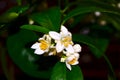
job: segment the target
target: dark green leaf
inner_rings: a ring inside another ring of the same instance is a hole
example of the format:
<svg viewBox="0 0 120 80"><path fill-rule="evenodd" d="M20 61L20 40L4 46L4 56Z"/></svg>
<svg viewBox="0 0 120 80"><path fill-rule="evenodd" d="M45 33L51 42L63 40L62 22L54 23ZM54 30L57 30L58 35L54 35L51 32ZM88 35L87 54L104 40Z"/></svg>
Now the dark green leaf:
<svg viewBox="0 0 120 80"><path fill-rule="evenodd" d="M6 13L0 16L0 23L7 23L13 20L19 16L19 14L15 12L9 12L11 13Z"/></svg>
<svg viewBox="0 0 120 80"><path fill-rule="evenodd" d="M99 58L103 55L107 48L108 44L108 40L106 39L96 39L83 35L73 35L73 40L79 42L83 43L89 46L93 54L98 58Z"/></svg>
<svg viewBox="0 0 120 80"><path fill-rule="evenodd" d="M27 6L16 6L11 8L2 15L0 17L0 23L7 23L17 18L19 15L20 14L26 11L29 7Z"/></svg>
<svg viewBox="0 0 120 80"><path fill-rule="evenodd" d="M119 31L120 31L120 21L119 17L115 15L111 15L109 14L108 16L108 14L104 16L105 20L106 20L111 23L112 23L115 28Z"/></svg>
<svg viewBox="0 0 120 80"><path fill-rule="evenodd" d="M26 6L16 6L9 9L6 13L15 12L19 14L20 14L26 11L29 7L28 5Z"/></svg>
<svg viewBox="0 0 120 80"><path fill-rule="evenodd" d="M94 48L90 46L90 48L93 54L95 55L96 57L98 57L98 58L104 55L103 54L104 54L108 46L108 40L105 39L94 39L94 45L97 49ZM97 50L97 49L99 49Z"/></svg>
<svg viewBox="0 0 120 80"><path fill-rule="evenodd" d="M79 66L77 64L76 66L72 66L72 70L70 71L71 70L68 71L67 69L67 80L83 80L83 75L81 70Z"/></svg>
<svg viewBox="0 0 120 80"><path fill-rule="evenodd" d="M51 30L58 31L60 26L60 9L55 7L56 8L51 8L48 10L44 12L33 14L31 17L34 21L38 23L42 26L47 28Z"/></svg>
<svg viewBox="0 0 120 80"><path fill-rule="evenodd" d="M23 29L26 29L35 31L44 33L48 33L49 31L50 30L45 27L43 27L35 25L24 25L20 27Z"/></svg>
<svg viewBox="0 0 120 80"><path fill-rule="evenodd" d="M86 1L83 1L79 3L76 4L80 4L78 5L80 6L70 11L65 17L62 23L63 24L69 19L72 17L79 15L88 13L98 11L106 13L120 16L120 13L118 9L108 4L99 2L100 1L95 1L91 0L93 1L88 0L84 0Z"/></svg>
<svg viewBox="0 0 120 80"><path fill-rule="evenodd" d="M38 35L37 37L36 34L30 31L26 30L21 30L20 32L12 36L8 37L7 44L9 54L11 58L17 65L22 71L31 76L39 78L46 78L50 77L50 73L48 69L48 71L43 70L41 71L37 68L39 68L37 63L35 63L37 59L38 60L39 57L38 56L34 54L33 50L31 49L30 48L32 44L29 44L32 42L37 40L38 39Z"/></svg>
<svg viewBox="0 0 120 80"><path fill-rule="evenodd" d="M20 5L21 5L22 0L16 0L19 6Z"/></svg>
<svg viewBox="0 0 120 80"><path fill-rule="evenodd" d="M59 62L54 66L53 71L51 77L51 79L49 80L66 80L66 67L64 63Z"/></svg>

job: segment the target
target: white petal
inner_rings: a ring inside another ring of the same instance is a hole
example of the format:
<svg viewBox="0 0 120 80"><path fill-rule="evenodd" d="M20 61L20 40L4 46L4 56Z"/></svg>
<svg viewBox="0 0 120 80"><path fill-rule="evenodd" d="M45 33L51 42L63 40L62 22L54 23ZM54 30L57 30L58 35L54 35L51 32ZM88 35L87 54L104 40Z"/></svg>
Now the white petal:
<svg viewBox="0 0 120 80"><path fill-rule="evenodd" d="M77 61L71 65L76 65L80 63Z"/></svg>
<svg viewBox="0 0 120 80"><path fill-rule="evenodd" d="M52 56L53 54L53 52L51 52L47 55Z"/></svg>
<svg viewBox="0 0 120 80"><path fill-rule="evenodd" d="M71 65L66 62L66 66L70 71L71 69Z"/></svg>
<svg viewBox="0 0 120 80"><path fill-rule="evenodd" d="M64 48L64 44L63 46L59 40L56 45L56 49L58 53L62 51Z"/></svg>
<svg viewBox="0 0 120 80"><path fill-rule="evenodd" d="M76 53L77 52L81 52L81 46L79 44L75 44L73 47Z"/></svg>
<svg viewBox="0 0 120 80"><path fill-rule="evenodd" d="M60 40L61 37L60 34L54 31L50 31L49 33L50 37L56 40Z"/></svg>
<svg viewBox="0 0 120 80"><path fill-rule="evenodd" d="M39 48L40 43L37 42L31 46L32 49L36 49Z"/></svg>
<svg viewBox="0 0 120 80"><path fill-rule="evenodd" d="M66 47L67 52L70 53L74 53L74 50L72 45L68 45L70 46Z"/></svg>
<svg viewBox="0 0 120 80"><path fill-rule="evenodd" d="M62 25L61 27L61 31L63 35L67 35L68 33L68 31L66 27Z"/></svg>
<svg viewBox="0 0 120 80"><path fill-rule="evenodd" d="M78 59L80 55L78 54L80 53L74 53L74 56Z"/></svg>
<svg viewBox="0 0 120 80"><path fill-rule="evenodd" d="M73 55L69 55L71 56L67 57L67 62L68 62L74 59L76 57Z"/></svg>
<svg viewBox="0 0 120 80"><path fill-rule="evenodd" d="M40 55L44 53L44 51L39 49L36 49L34 53Z"/></svg>

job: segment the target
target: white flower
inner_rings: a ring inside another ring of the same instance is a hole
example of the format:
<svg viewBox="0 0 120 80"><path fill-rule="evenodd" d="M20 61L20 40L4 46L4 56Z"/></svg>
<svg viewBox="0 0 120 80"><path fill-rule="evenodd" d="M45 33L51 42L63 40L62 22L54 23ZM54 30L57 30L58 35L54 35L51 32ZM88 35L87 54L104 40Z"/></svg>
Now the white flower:
<svg viewBox="0 0 120 80"><path fill-rule="evenodd" d="M73 46L74 52L81 52L81 46L79 44L76 44Z"/></svg>
<svg viewBox="0 0 120 80"><path fill-rule="evenodd" d="M79 54L77 53L75 53L71 55L66 57L65 64L66 62L66 66L70 71L71 69L71 65L76 65L80 62L78 61L79 57Z"/></svg>
<svg viewBox="0 0 120 80"><path fill-rule="evenodd" d="M50 56L58 54L57 53L57 52L54 46L52 47L50 47L48 55Z"/></svg>
<svg viewBox="0 0 120 80"><path fill-rule="evenodd" d="M51 44L51 37L49 35L45 35L41 38L39 38L39 42L37 42L31 46L32 49L36 49L34 53L37 54L41 55L42 54L49 51L49 48Z"/></svg>
<svg viewBox="0 0 120 80"><path fill-rule="evenodd" d="M67 56L69 56L73 54L81 52L81 46L78 44L76 44L67 48L65 49L67 50L63 50L63 53Z"/></svg>
<svg viewBox="0 0 120 80"><path fill-rule="evenodd" d="M81 52L81 46L79 44L75 44L75 45L71 47L71 50L70 48L65 51L66 50L63 50L63 54L67 56L66 57L62 57L61 60L61 62L65 62L68 69L71 70L71 65L76 65L80 62L78 62L79 56L80 56L78 52ZM73 52L71 52L72 49ZM69 49L70 49L70 50L69 51Z"/></svg>
<svg viewBox="0 0 120 80"><path fill-rule="evenodd" d="M51 37L51 38L55 40L56 45L56 49L58 53L62 51L63 49L67 49L71 48L73 44L72 40L72 36L71 33L67 30L68 29L63 26L61 26L61 32L59 33L54 31L50 31L49 34Z"/></svg>
<svg viewBox="0 0 120 80"><path fill-rule="evenodd" d="M97 16L97 17L101 15L101 12L97 11L95 12L95 16Z"/></svg>

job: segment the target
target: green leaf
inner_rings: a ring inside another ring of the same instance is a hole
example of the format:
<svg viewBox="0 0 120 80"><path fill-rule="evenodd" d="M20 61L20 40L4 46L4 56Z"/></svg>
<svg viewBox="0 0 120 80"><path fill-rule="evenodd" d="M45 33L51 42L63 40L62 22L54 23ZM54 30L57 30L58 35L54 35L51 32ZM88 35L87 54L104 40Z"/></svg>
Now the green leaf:
<svg viewBox="0 0 120 80"><path fill-rule="evenodd" d="M38 39L38 35L37 37L36 34L30 31L26 30L22 30L16 34L12 36L8 37L7 44L8 52L11 58L14 62L22 71L31 76L39 78L49 78L50 76L50 70L39 70L42 65L39 67L40 64L37 64L36 61L38 60L39 56L35 55L32 49L30 49L30 48L32 44L29 44L34 41L34 42Z"/></svg>
<svg viewBox="0 0 120 80"><path fill-rule="evenodd" d="M17 6L10 8L10 9L0 16L0 23L7 23L15 19L22 13L26 11L29 7L30 6Z"/></svg>
<svg viewBox="0 0 120 80"><path fill-rule="evenodd" d="M67 70L67 80L84 80L83 77L82 71L81 70L79 66L78 65L74 65L73 67L72 65L72 70L70 71L71 70Z"/></svg>
<svg viewBox="0 0 120 80"><path fill-rule="evenodd" d="M61 18L60 13L60 9L57 7L53 7L55 8L51 8L46 11L40 13L36 13L31 16L31 17L34 21L38 23L42 26L48 28L50 30L58 31L60 26L60 16Z"/></svg>
<svg viewBox="0 0 120 80"><path fill-rule="evenodd" d="M105 52L107 48L108 44L109 41L106 39L95 39L84 35L80 35L76 34L77 35L73 35L73 40L77 42L83 43L89 46L93 54L98 58L100 58Z"/></svg>
<svg viewBox="0 0 120 80"><path fill-rule="evenodd" d="M64 63L59 62L57 63L56 64L53 69L52 76L51 74L51 79L49 80L66 80L66 67Z"/></svg>
<svg viewBox="0 0 120 80"><path fill-rule="evenodd" d="M20 14L26 11L29 7L28 5L24 6L16 6L9 9L6 13L15 12L19 14Z"/></svg>
<svg viewBox="0 0 120 80"><path fill-rule="evenodd" d="M45 27L43 27L35 25L24 25L20 27L23 29L31 30L44 33L48 33L49 31L50 30Z"/></svg>
<svg viewBox="0 0 120 80"><path fill-rule="evenodd" d="M15 12L9 12L11 13L6 13L0 16L0 23L7 23L15 19L19 16L19 14Z"/></svg>
<svg viewBox="0 0 120 80"><path fill-rule="evenodd" d="M109 15L111 14L107 15L104 16L105 20L106 20L111 23L112 23L115 28L119 31L120 31L120 21L119 17L115 15Z"/></svg>
<svg viewBox="0 0 120 80"><path fill-rule="evenodd" d="M79 3L76 3L80 5L76 8L72 10L65 16L63 21L62 24L63 24L69 19L72 17L79 15L88 13L98 11L106 13L115 15L120 16L120 11L116 8L108 4L102 3L98 1L95 1L91 0L93 1L88 0L84 0L86 1L83 1Z"/></svg>
<svg viewBox="0 0 120 80"><path fill-rule="evenodd" d="M22 0L16 0L19 6L20 5L21 5Z"/></svg>
<svg viewBox="0 0 120 80"><path fill-rule="evenodd" d="M94 39L94 42L95 44L94 44L96 46L97 49L95 49L93 47L90 47L91 50L92 52L96 57L100 57L103 56L104 53L104 54L108 46L108 43L109 43L107 39ZM98 50L97 50L98 49Z"/></svg>

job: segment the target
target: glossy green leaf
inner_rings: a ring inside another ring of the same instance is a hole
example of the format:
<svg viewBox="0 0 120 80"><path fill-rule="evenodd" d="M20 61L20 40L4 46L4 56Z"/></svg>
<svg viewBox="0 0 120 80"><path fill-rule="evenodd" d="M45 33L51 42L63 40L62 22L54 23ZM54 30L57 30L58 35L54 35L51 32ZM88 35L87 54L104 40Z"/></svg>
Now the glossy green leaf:
<svg viewBox="0 0 120 80"><path fill-rule="evenodd" d="M42 26L48 28L50 30L58 31L60 26L60 9L56 7L55 8L51 8L44 12L38 13L33 14L31 17L34 21L38 23Z"/></svg>
<svg viewBox="0 0 120 80"><path fill-rule="evenodd" d="M37 60L39 59L39 56L35 55L32 49L30 48L32 44L29 44L34 41L34 42L37 41L38 37L37 35L36 37L36 34L30 31L26 30L22 30L16 34L12 36L8 37L7 44L9 54L11 58L20 69L27 74L34 77L41 78L46 78L50 77L50 73L48 69L47 71L45 70L40 70L39 71L40 67L39 65L41 64L37 64L36 61Z"/></svg>
<svg viewBox="0 0 120 80"><path fill-rule="evenodd" d="M23 29L26 29L35 31L44 33L48 33L49 31L50 30L45 27L43 27L35 25L24 25L20 27Z"/></svg>
<svg viewBox="0 0 120 80"><path fill-rule="evenodd" d="M75 34L77 35L73 35L73 40L79 42L83 43L89 46L93 54L98 58L100 58L105 52L107 48L109 41L106 39L96 39L83 35L79 35Z"/></svg>
<svg viewBox="0 0 120 80"><path fill-rule="evenodd" d="M51 74L51 79L49 80L67 80L66 77L66 67L64 63L59 62L57 63L56 64L53 69L52 76Z"/></svg>
<svg viewBox="0 0 120 80"><path fill-rule="evenodd" d="M82 71L81 70L79 66L78 65L74 65L73 67L72 65L72 70L70 71L71 70L67 70L67 80L84 80L83 77Z"/></svg>

